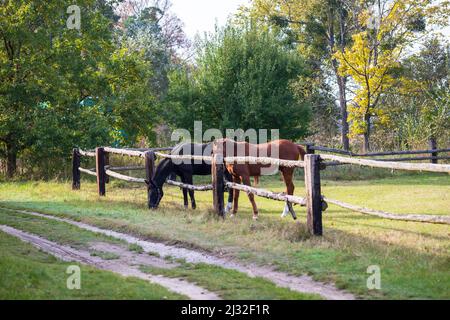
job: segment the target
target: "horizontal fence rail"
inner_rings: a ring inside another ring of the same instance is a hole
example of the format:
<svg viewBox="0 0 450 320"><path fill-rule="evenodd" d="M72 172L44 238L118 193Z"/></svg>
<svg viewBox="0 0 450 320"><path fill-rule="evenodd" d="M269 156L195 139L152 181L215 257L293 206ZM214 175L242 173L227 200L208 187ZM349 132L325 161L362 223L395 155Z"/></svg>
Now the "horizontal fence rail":
<svg viewBox="0 0 450 320"><path fill-rule="evenodd" d="M115 178L118 179L130 182L141 183L145 183L145 179L139 178L137 178L121 174L110 170L107 170L105 171L107 175Z"/></svg>
<svg viewBox="0 0 450 320"><path fill-rule="evenodd" d="M127 171L140 170L144 170L145 168L145 166L123 166L119 167L107 166L104 168L107 169L114 171Z"/></svg>
<svg viewBox="0 0 450 320"><path fill-rule="evenodd" d="M213 188L212 184L206 185L192 185L179 182L171 180L166 180L166 183L170 185L179 187L183 189L187 189L197 191L208 191L213 189Z"/></svg>
<svg viewBox="0 0 450 320"><path fill-rule="evenodd" d="M90 157L94 157L96 156L95 151L84 151L80 149L78 151L80 155Z"/></svg>
<svg viewBox="0 0 450 320"><path fill-rule="evenodd" d="M244 157L225 157L224 160L225 163L246 163L251 164L272 165L276 165L282 167L304 167L304 161L288 160L266 157L252 157L246 156ZM155 155L159 156L163 158L174 159L184 161L184 160L205 161L212 162L212 156L183 155L174 155L155 152Z"/></svg>
<svg viewBox="0 0 450 320"><path fill-rule="evenodd" d="M327 202L338 206L344 208L359 212L365 214L379 217L394 220L421 222L431 223L438 224L450 224L450 216L423 215L411 214L396 214L385 212L386 211L375 210L358 206L335 200L327 198L323 198Z"/></svg>
<svg viewBox="0 0 450 320"><path fill-rule="evenodd" d="M270 165L274 165L282 167L304 167L304 161L288 160L280 159L276 158L264 157L254 157L246 156L244 157L225 157L224 160L225 163L244 163L253 164Z"/></svg>
<svg viewBox="0 0 450 320"><path fill-rule="evenodd" d="M103 148L104 152L105 152L122 155L131 156L141 157L145 157L145 152L134 150L122 149L107 147L105 147Z"/></svg>
<svg viewBox="0 0 450 320"><path fill-rule="evenodd" d="M202 161L212 161L212 157L211 156L207 156L187 155L174 155L161 153L159 152L155 152L155 156L156 155L163 158L174 159L183 161L187 160Z"/></svg>
<svg viewBox="0 0 450 320"><path fill-rule="evenodd" d="M230 188L242 191L266 198L279 201L288 202L304 206L307 204L305 198L289 195L282 193L277 193L263 189L253 187L232 182L226 182L226 186Z"/></svg>
<svg viewBox="0 0 450 320"><path fill-rule="evenodd" d="M401 163L385 161L374 160L345 157L338 156L332 155L322 154L319 156L323 159L343 163L374 167L390 169L406 170L415 171L424 171L435 172L450 173L450 165L421 163L420 164L408 163Z"/></svg>
<svg viewBox="0 0 450 320"><path fill-rule="evenodd" d="M94 176L95 176L98 174L94 171L89 169L85 169L85 168L80 167L77 169L81 172Z"/></svg>
<svg viewBox="0 0 450 320"><path fill-rule="evenodd" d="M353 152L340 149L332 148L321 146L310 145L308 148L319 151L334 153L351 156L360 157L372 157L379 156L402 155L406 155L423 154L430 153L428 154L439 153L445 153L450 152L450 149L437 149L417 150L413 150L391 151L380 152L358 153L353 153Z"/></svg>
<svg viewBox="0 0 450 320"><path fill-rule="evenodd" d="M450 159L450 156L425 156L423 157L415 157L395 158L383 158L375 159L373 160L382 161L401 161L399 162L406 161L414 161L433 160L446 160Z"/></svg>

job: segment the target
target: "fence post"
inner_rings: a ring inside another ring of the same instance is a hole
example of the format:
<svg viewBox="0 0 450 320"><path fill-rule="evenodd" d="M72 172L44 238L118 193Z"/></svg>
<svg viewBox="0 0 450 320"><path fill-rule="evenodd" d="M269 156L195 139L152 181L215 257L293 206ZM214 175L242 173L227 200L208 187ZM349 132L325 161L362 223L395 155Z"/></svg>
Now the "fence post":
<svg viewBox="0 0 450 320"><path fill-rule="evenodd" d="M432 136L429 140L429 146L431 150L436 150L437 148L437 142L435 138L433 137ZM431 163L436 164L438 164L438 159L436 158L432 158L431 161ZM438 153L436 152L431 154L431 157L438 157Z"/></svg>
<svg viewBox="0 0 450 320"><path fill-rule="evenodd" d="M224 170L223 155L219 153L216 153L216 145L213 148L213 155L211 165L212 184L213 188L213 203L215 212L221 217L223 218L225 217L224 204Z"/></svg>
<svg viewBox="0 0 450 320"><path fill-rule="evenodd" d="M306 201L307 199L307 226L310 233L314 235L322 235L322 198L321 193L320 170L320 159L319 155L306 154L304 159L305 165L304 172L305 170Z"/></svg>
<svg viewBox="0 0 450 320"><path fill-rule="evenodd" d="M104 148L100 147L96 147L96 166L97 180L98 192L99 196L105 196L106 192L106 188L105 184L106 180L105 163L105 153Z"/></svg>
<svg viewBox="0 0 450 320"><path fill-rule="evenodd" d="M316 144L308 142L306 143L305 144L305 148L306 154L314 154L315 152L315 151L312 147Z"/></svg>
<svg viewBox="0 0 450 320"><path fill-rule="evenodd" d="M72 189L75 190L79 190L80 188L80 171L79 169L81 161L80 153L78 148L74 148L73 150L72 157Z"/></svg>

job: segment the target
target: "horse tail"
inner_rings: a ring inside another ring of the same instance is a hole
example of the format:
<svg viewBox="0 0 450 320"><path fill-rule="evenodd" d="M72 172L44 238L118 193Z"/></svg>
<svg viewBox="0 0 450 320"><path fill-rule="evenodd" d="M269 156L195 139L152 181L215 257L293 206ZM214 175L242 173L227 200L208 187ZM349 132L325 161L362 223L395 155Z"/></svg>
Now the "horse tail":
<svg viewBox="0 0 450 320"><path fill-rule="evenodd" d="M305 157L306 152L302 145L298 144L297 143L297 147L300 155L300 160L304 160L304 155Z"/></svg>

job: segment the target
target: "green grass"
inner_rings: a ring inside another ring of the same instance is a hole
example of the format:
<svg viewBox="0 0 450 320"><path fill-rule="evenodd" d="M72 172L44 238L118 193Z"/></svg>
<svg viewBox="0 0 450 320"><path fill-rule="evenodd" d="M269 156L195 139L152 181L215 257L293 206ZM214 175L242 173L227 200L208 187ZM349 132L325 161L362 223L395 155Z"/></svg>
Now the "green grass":
<svg viewBox="0 0 450 320"><path fill-rule="evenodd" d="M249 202L245 194L241 194L239 212L236 219L219 220L211 214L211 192L196 193L198 210L184 210L180 188L166 187L160 209L150 212L146 207L146 191L133 185L112 182L107 187L107 197L101 198L97 197L95 184L82 180L81 191L71 191L69 183L42 182L6 183L0 185L0 205L16 208L30 209L70 218L137 235L203 249L257 263L271 264L281 270L296 274L311 274L316 280L330 281L362 298L386 298L390 299L411 298L450 299L450 226L388 220L356 213L331 205L324 216L324 237L309 237L305 227L305 209L296 206L299 222L288 219L281 220L279 216L283 208L283 203L257 197L257 203L260 210L260 221L252 222ZM400 214L405 213L450 215L450 180L448 175L422 174L418 175L400 175L395 177L365 181L345 181L323 180L322 194L330 198L368 207ZM368 290L366 286L368 265L380 265L382 281L382 290ZM261 187L277 191L283 191L283 185L278 177L262 178ZM295 195L304 195L304 189L302 181L297 178Z"/></svg>
<svg viewBox="0 0 450 320"><path fill-rule="evenodd" d="M319 296L294 292L288 289L276 287L273 283L259 278L251 278L242 273L213 266L187 264L184 260L167 257L167 260L178 263L179 267L169 270L147 267L143 270L155 274L161 274L173 277L181 277L198 284L211 291L217 292L221 297L233 299L319 299ZM89 245L98 242L116 244L121 244L130 251L141 254L145 251L141 246L134 244L127 244L122 241L84 230L66 223L6 210L0 208L0 225L8 225L51 240L57 243L90 250L92 256L97 256L105 260L112 260L120 258L119 254L89 249ZM151 251L148 255L159 256L159 254Z"/></svg>
<svg viewBox="0 0 450 320"><path fill-rule="evenodd" d="M129 244L128 246L128 250L132 252L141 253L145 252L144 251L142 247L136 244Z"/></svg>
<svg viewBox="0 0 450 320"><path fill-rule="evenodd" d="M255 298L262 299L291 300L320 299L321 297L317 295L299 293L278 287L271 282L259 277L251 278L240 272L206 264L196 264L184 263L179 267L171 269L166 269L143 266L140 270L153 274L158 274L170 277L184 278L218 294L225 299L251 300Z"/></svg>
<svg viewBox="0 0 450 320"><path fill-rule="evenodd" d="M97 256L104 260L115 260L120 258L120 256L114 253L110 252L100 251L96 250L92 250L91 255L92 256Z"/></svg>
<svg viewBox="0 0 450 320"><path fill-rule="evenodd" d="M76 264L63 262L16 238L0 232L0 299L4 300L19 299L147 299L151 300L158 299L181 299L185 297L170 292L163 287L135 278L125 278L107 271L102 271L86 266L80 265L81 273L81 288L77 290L68 290L66 284L68 275L66 271L68 266Z"/></svg>

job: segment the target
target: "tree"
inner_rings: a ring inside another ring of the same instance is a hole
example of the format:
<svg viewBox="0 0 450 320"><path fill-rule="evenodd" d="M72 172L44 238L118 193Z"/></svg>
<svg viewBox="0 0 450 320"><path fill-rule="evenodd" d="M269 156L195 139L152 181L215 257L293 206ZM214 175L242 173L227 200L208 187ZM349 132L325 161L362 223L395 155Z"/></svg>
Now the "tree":
<svg viewBox="0 0 450 320"><path fill-rule="evenodd" d="M335 79L340 110L341 143L345 151L349 149L347 110L347 76L338 72L339 62L333 54L337 51L342 52L351 40L350 35L353 29L351 15L357 8L356 1L334 0L313 0L309 1L295 0L253 0L250 16L255 19L263 19L268 23L279 27L292 39L299 51L309 60L309 64L316 66L315 78L320 79L324 87L330 78L326 79L327 70L331 70ZM319 104L315 107L319 111L318 116L328 111L328 105ZM316 83L318 81L310 80Z"/></svg>
<svg viewBox="0 0 450 320"><path fill-rule="evenodd" d="M109 24L99 11L83 11L82 33L66 27L66 9L71 3L67 2L15 1L3 1L0 11L0 35L3 45L0 49L0 91L2 95L0 102L0 140L3 146L3 153L7 159L7 168L8 176L12 176L16 170L17 153L33 144L36 138L33 131L36 125L37 107L40 102L49 102L61 116L66 110L68 102L76 95L81 100L86 93L86 89L92 81L89 75L98 60L103 59L104 55L109 49ZM78 4L83 8L89 9L96 2L84 0Z"/></svg>
<svg viewBox="0 0 450 320"><path fill-rule="evenodd" d="M53 167L69 155L68 150L75 146L87 148L114 142L131 145L141 136L152 137L152 121L155 117L155 92L149 89L149 80L153 76L152 66L146 61L142 52L128 49L116 36L113 26L117 19L113 12L114 1L78 0L81 11L81 30L66 27L67 9L72 3L68 1L51 2L33 1L3 1L0 10L0 37L2 41L0 51L0 158L6 159L8 176L12 177L16 171L18 155L22 157L22 164L30 163L30 167L45 167L44 162L52 163L49 167Z"/></svg>
<svg viewBox="0 0 450 320"><path fill-rule="evenodd" d="M394 72L399 66L401 56L405 49L418 40L421 34L426 31L426 25L444 25L448 16L448 1L440 1L426 0L422 1L408 0L397 1L385 0L363 1L363 8L357 16L358 32L352 36L353 40L352 45L347 47L344 51L337 51L334 56L340 63L339 72L344 76L349 76L357 88L348 110L351 123L350 132L351 136L364 135L363 152L370 151L370 135L374 117L378 124L385 125L388 120L386 112L379 103L382 97L396 84Z"/></svg>
<svg viewBox="0 0 450 320"><path fill-rule="evenodd" d="M296 139L305 135L309 119L310 108L308 104L294 95L291 88L293 81L306 72L302 60L297 52L283 46L274 33L258 29L249 25L236 27L230 25L200 42L198 46L196 65L176 71L171 75L171 86L166 104L168 116L172 115L172 125L192 129L194 120L200 119L209 126L223 130L227 128L255 129L264 128L275 128L280 129L281 136L288 139Z"/></svg>
<svg viewBox="0 0 450 320"><path fill-rule="evenodd" d="M425 42L421 50L402 61L402 73L401 84L395 93L388 94L388 98L383 102L388 104L388 110L392 125L387 129L396 131L400 141L410 147L420 148L428 143L431 148L436 149L439 140L447 146L449 142L450 122L450 75L449 68L450 58L445 44L436 37Z"/></svg>
<svg viewBox="0 0 450 320"><path fill-rule="evenodd" d="M160 97L164 97L168 89L168 74L173 65L178 59L178 50L189 45L182 28L182 23L175 15L170 12L171 4L168 0L147 0L143 1L127 0L122 3L119 11L121 15L121 36L127 47L135 51L143 51L145 60L150 62L153 70L153 75L150 84L153 91L157 92Z"/></svg>

